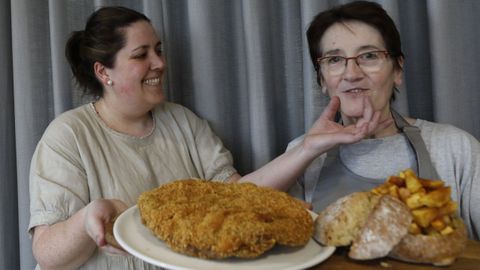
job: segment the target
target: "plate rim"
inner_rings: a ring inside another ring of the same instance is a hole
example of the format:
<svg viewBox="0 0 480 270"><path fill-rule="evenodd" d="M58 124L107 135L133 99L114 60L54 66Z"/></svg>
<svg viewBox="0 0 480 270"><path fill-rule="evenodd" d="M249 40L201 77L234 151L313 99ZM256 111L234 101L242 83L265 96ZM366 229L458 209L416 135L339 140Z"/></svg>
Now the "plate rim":
<svg viewBox="0 0 480 270"><path fill-rule="evenodd" d="M124 240L120 231L122 225L127 221L124 220L135 215L135 211L139 211L138 206L135 204L120 214L116 219L113 228L113 234L118 243L130 254L144 261L153 265L174 270L193 270L197 268L186 267L165 262L157 258L153 258L147 254L142 254L142 252L132 247ZM314 244L321 247L321 251L317 256L313 256L311 259L307 260L303 263L286 267L287 268L274 268L277 270L291 270L304 269L318 264L324 261L330 257L336 249L334 246L324 246L318 243L312 236L309 241L313 241ZM177 254L185 256L189 259L194 260L199 260L209 264L215 261L190 256L171 250L167 245L166 247L168 250ZM307 210L311 215L313 220L316 218L317 214L307 209ZM143 226L145 226L134 219L132 219L134 223ZM223 265L224 264L229 262L222 261ZM146 226L145 230L149 230ZM151 237L155 237L153 233ZM203 267L198 269L204 269Z"/></svg>

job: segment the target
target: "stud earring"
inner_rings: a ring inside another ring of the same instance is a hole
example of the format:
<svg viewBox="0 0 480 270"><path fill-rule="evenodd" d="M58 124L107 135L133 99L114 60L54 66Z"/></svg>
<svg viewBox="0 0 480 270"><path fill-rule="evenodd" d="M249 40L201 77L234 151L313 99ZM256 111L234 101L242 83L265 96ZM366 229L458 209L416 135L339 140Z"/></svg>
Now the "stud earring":
<svg viewBox="0 0 480 270"><path fill-rule="evenodd" d="M327 88L324 86L322 86L321 89L322 93L325 94L327 93Z"/></svg>
<svg viewBox="0 0 480 270"><path fill-rule="evenodd" d="M107 85L112 86L113 85L113 81L110 79L109 80L108 78Z"/></svg>

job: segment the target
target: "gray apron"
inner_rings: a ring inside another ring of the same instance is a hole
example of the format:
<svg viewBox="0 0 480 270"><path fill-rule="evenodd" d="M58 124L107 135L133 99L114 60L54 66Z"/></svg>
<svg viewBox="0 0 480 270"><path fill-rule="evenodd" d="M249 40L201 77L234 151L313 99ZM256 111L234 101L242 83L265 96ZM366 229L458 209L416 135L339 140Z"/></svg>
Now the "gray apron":
<svg viewBox="0 0 480 270"><path fill-rule="evenodd" d="M385 182L386 179L371 179L360 176L354 173L347 168L342 161L339 155L339 148L336 147L327 153L320 172L318 176L311 174L315 172L306 171L303 186L305 201L311 203L315 212L320 211L339 198L353 192L369 190ZM395 123L398 129L405 134L411 147L415 153L417 166L417 175L422 178L429 179L439 179L438 175L432 164L428 151L422 138L418 127L411 125L399 114L392 109L392 115ZM327 193L328 189L333 191Z"/></svg>

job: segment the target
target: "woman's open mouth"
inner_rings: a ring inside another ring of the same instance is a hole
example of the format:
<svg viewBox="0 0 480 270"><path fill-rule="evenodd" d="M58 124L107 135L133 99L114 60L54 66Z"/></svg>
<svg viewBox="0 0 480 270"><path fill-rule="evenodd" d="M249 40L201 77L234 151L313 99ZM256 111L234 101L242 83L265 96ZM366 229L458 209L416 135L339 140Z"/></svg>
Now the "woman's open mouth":
<svg viewBox="0 0 480 270"><path fill-rule="evenodd" d="M344 93L362 93L367 91L369 89L357 88L354 88L344 91Z"/></svg>
<svg viewBox="0 0 480 270"><path fill-rule="evenodd" d="M157 77L155 78L146 79L142 82L145 84L151 86L155 86L159 85L161 81L160 77Z"/></svg>

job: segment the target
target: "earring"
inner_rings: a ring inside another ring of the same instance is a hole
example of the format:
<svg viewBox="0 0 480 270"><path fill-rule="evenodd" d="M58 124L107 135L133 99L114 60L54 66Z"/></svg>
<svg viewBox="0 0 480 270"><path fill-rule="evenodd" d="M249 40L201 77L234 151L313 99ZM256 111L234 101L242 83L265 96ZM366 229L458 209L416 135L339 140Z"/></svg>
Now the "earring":
<svg viewBox="0 0 480 270"><path fill-rule="evenodd" d="M107 85L112 86L113 85L113 81L110 79L109 80L108 78Z"/></svg>

